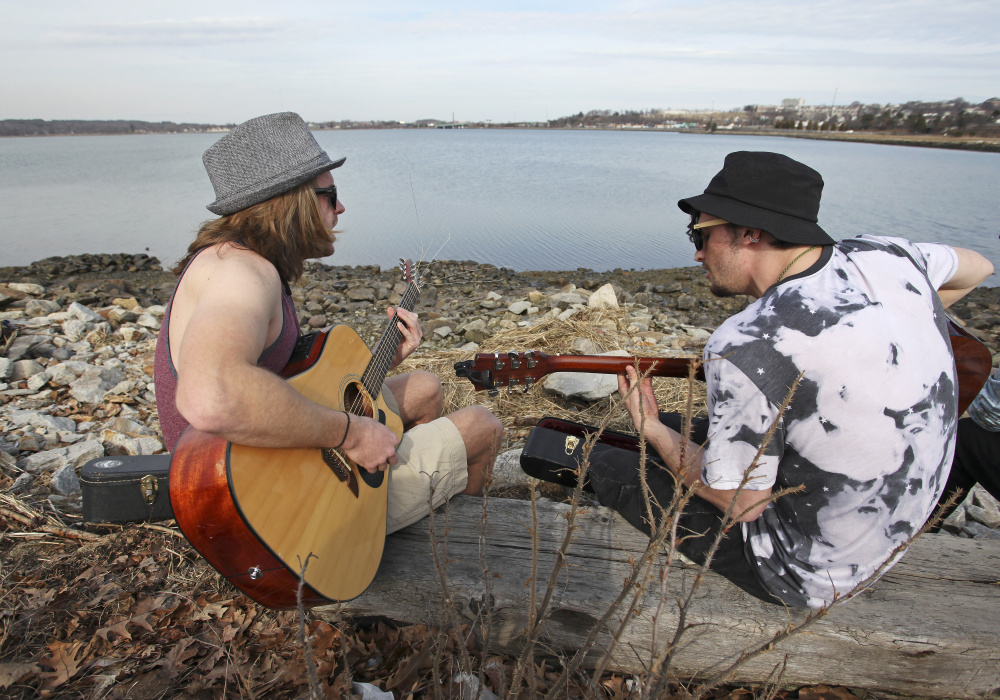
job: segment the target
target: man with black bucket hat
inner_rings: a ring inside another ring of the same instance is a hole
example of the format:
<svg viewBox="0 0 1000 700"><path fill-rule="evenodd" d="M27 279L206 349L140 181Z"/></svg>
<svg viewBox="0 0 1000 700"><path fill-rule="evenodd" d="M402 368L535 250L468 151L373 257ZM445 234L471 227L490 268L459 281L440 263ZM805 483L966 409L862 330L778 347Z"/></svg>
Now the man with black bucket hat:
<svg viewBox="0 0 1000 700"><path fill-rule="evenodd" d="M185 258L173 268L179 279L165 315L154 358L157 405L163 434L171 453L188 426L239 445L281 448L338 448L362 469L389 472L387 531L400 529L429 513L431 494L436 507L456 493L481 494L503 433L500 422L484 407L467 407L442 418L443 394L439 379L429 372L412 372L387 378L382 393L385 403L398 414L405 430L401 441L385 424L368 417L336 410L307 399L276 374L288 363L300 331L289 285L302 274L305 259L326 257L334 253L335 227L345 208L330 172L344 164L346 158L330 159L298 114L287 112L256 117L235 127L206 151L203 160L217 197L207 208L219 217L203 224ZM397 313L401 340L389 368L395 367L416 349L422 337L416 314L402 307L388 310L389 317Z"/></svg>
<svg viewBox="0 0 1000 700"><path fill-rule="evenodd" d="M943 310L992 274L992 264L973 250L867 235L835 241L817 223L823 181L818 172L782 154L731 152L703 194L680 200L677 205L691 217L688 234L716 296L748 295L756 300L716 329L704 350L709 417L694 419L690 437L681 436L681 416L659 413L649 377L640 379L631 366L618 380L631 419L657 453L645 476L655 504L670 505L677 480L699 487L680 518L681 552L703 564L728 508L741 526L728 529L709 566L763 601L797 607L819 607L849 593L893 562L898 548L925 524L945 486L954 448L957 417L956 372ZM640 530L651 532L637 460L608 450L593 453L586 487ZM784 415L779 409L800 377ZM799 489L771 500L771 494L783 489Z"/></svg>

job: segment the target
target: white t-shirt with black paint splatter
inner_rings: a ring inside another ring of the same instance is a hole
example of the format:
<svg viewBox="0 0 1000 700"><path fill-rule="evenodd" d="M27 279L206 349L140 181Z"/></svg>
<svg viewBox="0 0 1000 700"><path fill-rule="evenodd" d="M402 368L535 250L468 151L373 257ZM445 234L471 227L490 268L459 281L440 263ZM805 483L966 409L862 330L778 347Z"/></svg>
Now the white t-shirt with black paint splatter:
<svg viewBox="0 0 1000 700"><path fill-rule="evenodd" d="M825 247L819 261L807 271L785 280L719 327L709 340L704 353L711 425L702 478L707 484L720 489L737 489L797 376L804 374L794 398L752 473L746 489L803 487L769 505L760 518L742 526L749 559L755 563L763 585L791 605L816 607L850 591L874 573L929 517L944 487L952 460L957 414L955 369L943 310L935 290L954 276L958 263L955 251L947 245L912 243L903 239L863 236Z"/></svg>

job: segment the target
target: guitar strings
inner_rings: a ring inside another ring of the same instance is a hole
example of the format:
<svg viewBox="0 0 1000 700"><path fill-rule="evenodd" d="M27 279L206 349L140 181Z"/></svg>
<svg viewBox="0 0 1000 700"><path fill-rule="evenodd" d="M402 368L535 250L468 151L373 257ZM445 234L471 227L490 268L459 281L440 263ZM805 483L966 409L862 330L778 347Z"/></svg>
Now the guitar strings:
<svg viewBox="0 0 1000 700"><path fill-rule="evenodd" d="M401 333L397 325L399 316L397 310L393 315L379 343L374 357L369 369L374 368L374 372L366 371L363 379L371 379L372 375L384 378L393 355L401 337ZM355 415L361 415L364 408L365 399L363 394L359 393L354 399L352 404L349 408L349 412ZM416 287L411 283L405 293L401 305L405 308L410 308L413 304L411 293ZM364 386L370 394L377 395L374 387ZM392 355L388 347L392 345Z"/></svg>

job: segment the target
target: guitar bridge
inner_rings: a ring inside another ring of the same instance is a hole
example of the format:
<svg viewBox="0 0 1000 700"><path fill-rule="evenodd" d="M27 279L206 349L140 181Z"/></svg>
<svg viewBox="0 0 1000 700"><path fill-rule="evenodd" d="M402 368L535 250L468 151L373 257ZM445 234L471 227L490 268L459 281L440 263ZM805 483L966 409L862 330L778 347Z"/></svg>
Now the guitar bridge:
<svg viewBox="0 0 1000 700"><path fill-rule="evenodd" d="M356 498L359 497L359 489L353 469L340 452L331 448L321 449L321 454L324 462L341 482L346 482L349 488Z"/></svg>

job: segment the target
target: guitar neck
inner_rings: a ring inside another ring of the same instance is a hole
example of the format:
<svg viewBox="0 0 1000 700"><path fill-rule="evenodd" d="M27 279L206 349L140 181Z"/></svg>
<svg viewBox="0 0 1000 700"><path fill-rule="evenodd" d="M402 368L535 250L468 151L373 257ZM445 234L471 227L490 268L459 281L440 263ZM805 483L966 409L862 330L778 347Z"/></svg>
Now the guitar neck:
<svg viewBox="0 0 1000 700"><path fill-rule="evenodd" d="M642 358L607 356L554 355L547 357L543 364L548 373L557 372L584 372L614 374L623 373L628 366L635 366L640 374L648 373L652 376L663 377L687 377L692 362L688 359L678 358Z"/></svg>
<svg viewBox="0 0 1000 700"><path fill-rule="evenodd" d="M381 391L382 384L388 372L390 365L402 338L402 334L397 326L398 314L393 314L386 327L379 341L371 361L362 376L362 384L371 396L377 396ZM412 312L419 297L419 288L411 282L407 288L401 301L397 306Z"/></svg>
<svg viewBox="0 0 1000 700"><path fill-rule="evenodd" d="M474 360L457 362L454 366L457 376L469 379L477 390L486 390L494 395L501 386L510 389L518 385L526 389L548 374L555 372L580 372L613 374L624 373L626 366L635 365L639 372L661 377L687 377L695 359L675 358L642 358L607 356L548 355L542 352L531 351L487 354L479 353ZM695 375L696 379L704 380L703 368L699 365Z"/></svg>

